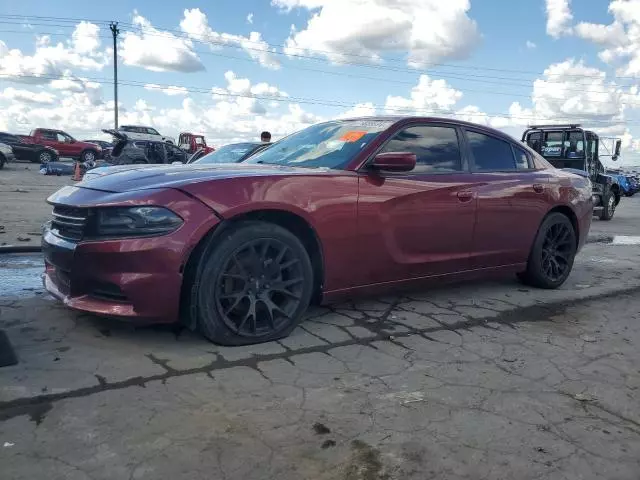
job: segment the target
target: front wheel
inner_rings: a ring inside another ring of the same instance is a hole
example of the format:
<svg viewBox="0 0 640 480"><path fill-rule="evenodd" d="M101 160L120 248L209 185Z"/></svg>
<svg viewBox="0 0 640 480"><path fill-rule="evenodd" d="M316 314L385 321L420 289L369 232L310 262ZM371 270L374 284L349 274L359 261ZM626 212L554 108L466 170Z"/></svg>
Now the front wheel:
<svg viewBox="0 0 640 480"><path fill-rule="evenodd" d="M612 219L614 215L616 206L616 200L614 192L609 191L603 196L602 201L603 208L600 216L600 220L608 221Z"/></svg>
<svg viewBox="0 0 640 480"><path fill-rule="evenodd" d="M309 255L299 239L289 231L277 225L263 222L252 221L240 223L222 234L222 238L213 237L212 244L204 249L191 291L192 312L203 335L213 342L224 345L245 345L271 341L288 336L299 323L310 302L313 289L313 272Z"/></svg>
<svg viewBox="0 0 640 480"><path fill-rule="evenodd" d="M566 280L571 272L577 250L577 239L575 230L569 218L561 213L552 213L545 218L540 227L533 244L529 257L526 271L518 275L519 279L529 285L540 288L553 289L560 287Z"/></svg>
<svg viewBox="0 0 640 480"><path fill-rule="evenodd" d="M3 169L6 162L6 161L5 157L1 154L0 155L0 169Z"/></svg>

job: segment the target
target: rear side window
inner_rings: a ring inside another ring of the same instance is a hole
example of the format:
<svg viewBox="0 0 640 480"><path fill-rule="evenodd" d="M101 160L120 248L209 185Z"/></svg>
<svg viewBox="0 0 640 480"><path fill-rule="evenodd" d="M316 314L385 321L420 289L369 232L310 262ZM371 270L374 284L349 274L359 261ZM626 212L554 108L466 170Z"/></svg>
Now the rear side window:
<svg viewBox="0 0 640 480"><path fill-rule="evenodd" d="M45 139L55 141L57 141L57 137L55 132L43 130L40 131L40 136Z"/></svg>
<svg viewBox="0 0 640 480"><path fill-rule="evenodd" d="M412 152L417 158L415 173L444 173L462 171L462 166L460 149L456 129L451 127L431 126L413 126L405 129L396 134L383 148L381 152Z"/></svg>
<svg viewBox="0 0 640 480"><path fill-rule="evenodd" d="M516 170L516 164L513 151L510 143L491 136L471 131L466 131L473 159L473 170L478 172L489 171L512 171Z"/></svg>
<svg viewBox="0 0 640 480"><path fill-rule="evenodd" d="M527 170L532 168L529 158L529 156L523 149L513 146L513 152L515 157L516 165L516 170Z"/></svg>

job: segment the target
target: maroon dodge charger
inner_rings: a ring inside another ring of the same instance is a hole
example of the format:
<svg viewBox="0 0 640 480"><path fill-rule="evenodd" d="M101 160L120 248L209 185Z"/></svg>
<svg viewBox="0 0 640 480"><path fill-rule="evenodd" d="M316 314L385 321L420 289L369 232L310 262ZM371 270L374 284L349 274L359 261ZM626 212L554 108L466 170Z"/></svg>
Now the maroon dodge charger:
<svg viewBox="0 0 640 480"><path fill-rule="evenodd" d="M398 287L416 288L431 281L487 276L494 273L515 273L524 283L543 288L558 288L569 276L575 257L587 237L592 215L591 183L587 178L556 169L525 145L494 129L449 119L383 117L328 121L288 136L244 163L197 166L157 166L119 172L63 188L49 198L54 213L42 239L47 268L43 280L48 291L74 309L144 322L173 322L180 319L218 344L237 345L267 341L288 335L301 319L311 301L328 302L357 294L372 294Z"/></svg>

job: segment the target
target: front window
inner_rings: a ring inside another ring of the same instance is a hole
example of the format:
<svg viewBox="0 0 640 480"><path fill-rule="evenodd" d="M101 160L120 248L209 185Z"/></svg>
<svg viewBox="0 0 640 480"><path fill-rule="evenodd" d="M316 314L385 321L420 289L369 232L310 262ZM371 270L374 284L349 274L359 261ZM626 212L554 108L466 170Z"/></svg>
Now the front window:
<svg viewBox="0 0 640 480"><path fill-rule="evenodd" d="M233 144L224 146L212 152L193 162L193 164L203 165L210 164L237 163L256 147L256 143L241 143L239 144Z"/></svg>
<svg viewBox="0 0 640 480"><path fill-rule="evenodd" d="M195 137L195 144L198 145L203 145L205 144L204 139L203 137Z"/></svg>
<svg viewBox="0 0 640 480"><path fill-rule="evenodd" d="M160 134L155 129L151 128L147 128L147 134L159 136Z"/></svg>
<svg viewBox="0 0 640 480"><path fill-rule="evenodd" d="M382 132L390 127L395 122L391 121L369 120L336 120L312 126L278 141L269 148L249 159L246 163L259 163L314 168L342 168L358 154L367 145Z"/></svg>

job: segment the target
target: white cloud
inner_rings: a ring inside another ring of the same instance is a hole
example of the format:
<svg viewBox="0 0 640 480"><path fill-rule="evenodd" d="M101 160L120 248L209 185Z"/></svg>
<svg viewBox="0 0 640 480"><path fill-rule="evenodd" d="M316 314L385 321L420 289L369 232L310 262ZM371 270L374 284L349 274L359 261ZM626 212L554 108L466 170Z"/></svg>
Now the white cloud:
<svg viewBox="0 0 640 480"><path fill-rule="evenodd" d="M262 38L260 32L251 32L248 37L226 33L220 33L213 30L210 26L206 15L198 8L184 10L184 16L180 23L181 28L192 40L209 44L212 49L220 48L221 45L233 45L241 47L249 56L259 62L262 66L272 69L276 69L280 68L280 63L274 56L275 49L270 47Z"/></svg>
<svg viewBox="0 0 640 480"><path fill-rule="evenodd" d="M533 42L528 40L526 42L526 47L529 49L534 49L538 46Z"/></svg>
<svg viewBox="0 0 640 480"><path fill-rule="evenodd" d="M427 75L421 75L418 84L412 88L409 97L393 96L388 96L386 100L385 107L388 114L405 115L414 114L421 115L427 115L431 113L438 114L451 110L455 104L459 101L463 94L449 85L444 79L432 79Z"/></svg>
<svg viewBox="0 0 640 480"><path fill-rule="evenodd" d="M604 48L599 54L600 59L606 63L619 63L623 65L617 70L618 75L633 76L640 74L640 0L612 0L607 10L613 15L613 22L607 25L603 24L581 23L576 27L575 32L579 37L594 43Z"/></svg>
<svg viewBox="0 0 640 480"><path fill-rule="evenodd" d="M571 33L571 24L573 17L570 7L571 0L545 0L546 6L547 21L546 28L547 34L554 38L558 38Z"/></svg>
<svg viewBox="0 0 640 480"><path fill-rule="evenodd" d="M514 121L523 125L536 122L553 123L571 121L575 123L604 122L618 122L623 120L625 107L630 103L630 97L622 88L606 78L606 73L598 69L586 66L583 62L570 59L563 62L550 65L544 72L543 78L536 79L533 86L532 99L532 108L524 108L517 101L511 105L510 114L516 117L528 117Z"/></svg>
<svg viewBox="0 0 640 480"><path fill-rule="evenodd" d="M193 44L191 40L174 35L169 32L159 31L145 18L134 11L133 23L139 29L135 32L128 31L124 33L122 44L119 53L125 65L142 67L148 70L157 72L172 71L187 73L200 71L205 69L200 59L193 49Z"/></svg>
<svg viewBox="0 0 640 480"><path fill-rule="evenodd" d="M481 39L476 24L468 15L470 0L399 0L390 2L386 0L343 0L339 2L332 0L272 0L273 4L286 10L301 7L314 10L305 28L299 31L294 25L285 46L285 51L290 54L304 54L323 55L335 63L362 61L380 62L386 53L408 52L408 65L419 67L448 58L455 59L466 58ZM349 54L363 57L355 58Z"/></svg>
<svg viewBox="0 0 640 480"><path fill-rule="evenodd" d="M254 13L249 13L246 18L247 23L252 24L253 24Z"/></svg>
<svg viewBox="0 0 640 480"><path fill-rule="evenodd" d="M6 87L0 94L0 98L19 101L31 104L39 104L48 105L53 104L55 100L55 96L51 93L42 91L40 92L36 92L20 89L16 89L12 87Z"/></svg>
<svg viewBox="0 0 640 480"><path fill-rule="evenodd" d="M99 37L100 29L97 25L82 20L76 27L72 35L72 43L74 51L80 54L91 54L98 51L101 46L101 41Z"/></svg>
<svg viewBox="0 0 640 480"><path fill-rule="evenodd" d="M163 86L155 84L145 84L144 87L147 90L155 91L159 91L167 95L172 96L185 96L189 94L189 92L187 88L183 86Z"/></svg>
<svg viewBox="0 0 640 480"><path fill-rule="evenodd" d="M62 75L66 70L73 68L84 70L101 70L108 62L108 51L102 51L99 35L99 29L97 25L86 22L80 22L73 31L71 40L53 44L49 36L40 36L36 38L34 55L27 55L18 49L10 49L4 41L0 40L0 79L17 82L36 84L48 83L52 76Z"/></svg>
<svg viewBox="0 0 640 480"><path fill-rule="evenodd" d="M372 116L376 115L377 110L374 104L370 102L365 102L357 104L352 108L336 116L335 118L354 118L361 117Z"/></svg>

